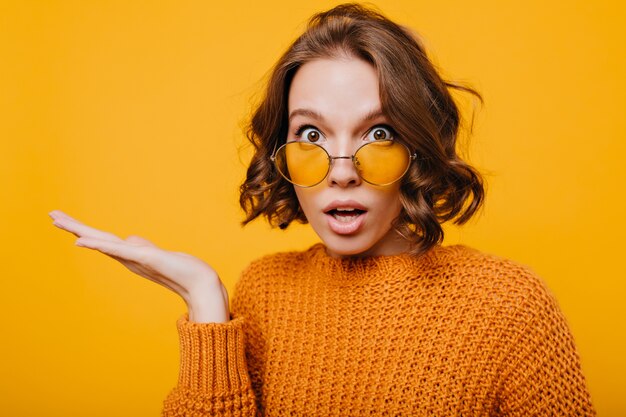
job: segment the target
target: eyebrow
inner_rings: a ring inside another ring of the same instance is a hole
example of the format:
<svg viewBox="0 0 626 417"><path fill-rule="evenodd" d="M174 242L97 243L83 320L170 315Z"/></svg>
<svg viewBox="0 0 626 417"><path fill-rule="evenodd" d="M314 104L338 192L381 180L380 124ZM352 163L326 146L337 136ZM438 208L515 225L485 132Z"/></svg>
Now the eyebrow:
<svg viewBox="0 0 626 417"><path fill-rule="evenodd" d="M319 113L313 110L309 109L305 109L299 108L291 112L289 116L290 123L292 119L297 116L303 116L308 117L322 121L324 120L324 117ZM381 109L374 109L365 115L362 119L362 121L368 121L376 119L380 117L384 117L384 114Z"/></svg>

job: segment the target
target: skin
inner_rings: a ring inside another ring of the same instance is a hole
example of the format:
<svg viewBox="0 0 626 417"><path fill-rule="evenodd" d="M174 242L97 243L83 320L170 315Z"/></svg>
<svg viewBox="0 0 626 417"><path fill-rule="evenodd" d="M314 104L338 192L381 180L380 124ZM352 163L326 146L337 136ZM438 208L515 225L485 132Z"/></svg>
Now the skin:
<svg viewBox="0 0 626 417"><path fill-rule="evenodd" d="M170 289L181 296L187 305L190 321L209 323L222 323L230 320L227 292L214 269L204 262L187 254L161 249L148 240L135 235L124 239L115 235L86 225L59 210L48 213L53 220L53 225L77 236L76 245L98 251L118 261L133 272Z"/></svg>
<svg viewBox="0 0 626 417"><path fill-rule="evenodd" d="M365 116L379 112L380 104L376 71L369 63L353 58L346 57L339 59L320 59L305 64L296 73L289 94L289 111L293 114L288 141L298 139L293 130L304 123L314 126L303 132L306 137L321 138L331 155L352 155L359 145L373 139L375 134L391 134L393 129L379 126L389 122L381 113L364 121ZM397 254L407 250L407 246L391 229L391 222L400 213L399 182L385 187L375 187L361 180L350 160L336 160L328 176L322 183L310 188L296 188L297 196L310 223L325 244L331 256L369 256ZM182 297L188 308L190 321L202 323L223 323L230 320L227 292L216 271L204 261L184 253L164 250L148 240L138 236L123 238L87 225L59 210L49 212L55 226L76 236L76 245L98 251L116 260L135 273L168 288ZM357 232L348 236L335 234L328 226L323 208L334 200L356 200L368 209L364 226ZM295 114L299 108L309 110L308 114ZM313 117L311 111L318 115Z"/></svg>
<svg viewBox="0 0 626 417"><path fill-rule="evenodd" d="M358 147L369 141L375 140L375 134L392 135L392 127L381 110L377 70L365 61L352 57L341 57L330 59L317 59L304 64L296 73L290 87L288 105L290 117L288 140L310 140L322 145L334 156L352 155ZM360 178L351 159L337 159L334 163L326 179L316 186L308 188L295 187L296 194L307 219L326 246L328 254L334 257L392 255L408 251L408 243L392 230L392 222L401 212L400 193L400 181L384 187L371 185ZM346 235L335 233L328 224L328 216L323 209L336 200L353 200L367 207L367 212L363 226L357 233ZM299 135L295 134L304 125L308 127Z"/></svg>

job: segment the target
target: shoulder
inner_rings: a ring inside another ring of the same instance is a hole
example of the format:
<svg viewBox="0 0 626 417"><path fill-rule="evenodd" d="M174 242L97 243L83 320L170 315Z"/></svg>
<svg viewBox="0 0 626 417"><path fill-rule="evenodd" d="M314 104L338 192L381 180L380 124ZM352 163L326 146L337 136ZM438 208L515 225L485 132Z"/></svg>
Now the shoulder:
<svg viewBox="0 0 626 417"><path fill-rule="evenodd" d="M274 280L281 277L293 275L299 269L306 264L324 248L321 244L316 244L305 250L301 251L286 251L265 255L250 262L244 269L236 286L240 288L253 286L268 285Z"/></svg>
<svg viewBox="0 0 626 417"><path fill-rule="evenodd" d="M509 283L531 288L546 286L533 268L517 261L494 254L481 251L465 245L441 246L434 254L436 267L448 269L458 278L478 279L482 281L488 281L501 283Z"/></svg>
<svg viewBox="0 0 626 417"><path fill-rule="evenodd" d="M266 255L252 261L245 267L234 287L233 304L233 310L238 314L257 314L266 309L262 306L271 299L281 281L286 277L293 276L297 270L303 266L320 248L319 244L302 251L292 251L280 252Z"/></svg>
<svg viewBox="0 0 626 417"><path fill-rule="evenodd" d="M435 253L435 267L447 272L451 281L461 285L467 286L470 291L486 301L507 309L514 309L517 313L535 315L540 310L544 311L549 310L555 312L559 310L555 297L542 277L537 274L533 268L520 262L463 245L443 246Z"/></svg>

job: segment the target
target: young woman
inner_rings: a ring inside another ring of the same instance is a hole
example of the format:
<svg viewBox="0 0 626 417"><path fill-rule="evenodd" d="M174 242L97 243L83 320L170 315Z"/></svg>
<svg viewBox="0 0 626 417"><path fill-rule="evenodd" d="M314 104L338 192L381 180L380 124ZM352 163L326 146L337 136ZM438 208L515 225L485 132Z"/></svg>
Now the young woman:
<svg viewBox="0 0 626 417"><path fill-rule="evenodd" d="M552 416L595 416L570 331L555 299L532 271L514 262L462 246L441 246L443 221L465 222L480 208L484 193L480 174L457 156L455 148L460 116L449 89L474 91L442 81L411 32L373 11L357 5L342 5L313 17L305 33L298 38L275 65L265 97L252 118L248 135L256 150L241 189L241 204L247 214L244 224L262 215L283 229L293 221L309 222L322 241L305 251L274 254L253 262L243 273L235 288L232 309L217 273L207 264L186 254L165 251L139 237L120 238L85 225L58 211L51 213L55 225L78 236L77 244L111 256L138 274L170 288L185 300L189 312L178 321L181 344L181 367L178 385L165 400L164 416L342 415L505 416L547 415Z"/></svg>

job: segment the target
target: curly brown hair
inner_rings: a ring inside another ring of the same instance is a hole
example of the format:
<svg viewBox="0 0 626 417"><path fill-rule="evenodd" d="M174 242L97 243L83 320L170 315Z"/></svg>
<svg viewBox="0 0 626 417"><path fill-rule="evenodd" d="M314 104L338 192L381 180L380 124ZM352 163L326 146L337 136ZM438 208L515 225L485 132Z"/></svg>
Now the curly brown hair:
<svg viewBox="0 0 626 417"><path fill-rule="evenodd" d="M286 141L288 128L288 95L291 82L298 68L312 60L323 58L335 58L348 55L362 59L372 64L378 71L382 111L389 119L401 142L419 156L403 178L400 191L403 209L392 225L396 232L412 243L412 252L420 253L443 241L444 233L440 223L452 220L459 225L467 222L483 204L485 191L481 174L457 155L456 145L460 124L459 110L449 90L462 91L471 94L482 103L482 98L473 88L443 80L427 56L423 47L410 30L393 22L377 11L358 4L344 4L315 15L310 19L306 30L285 52L271 71L264 97L254 112L247 128L247 136L255 149L245 180L240 188L240 204L246 214L243 226L263 214L271 225L285 229L292 221L307 222L292 185L279 174L270 159L272 151Z"/></svg>

